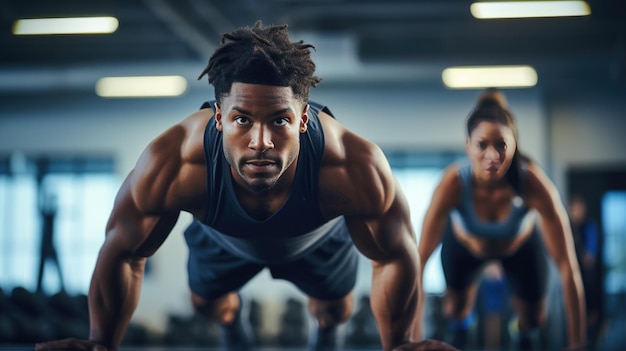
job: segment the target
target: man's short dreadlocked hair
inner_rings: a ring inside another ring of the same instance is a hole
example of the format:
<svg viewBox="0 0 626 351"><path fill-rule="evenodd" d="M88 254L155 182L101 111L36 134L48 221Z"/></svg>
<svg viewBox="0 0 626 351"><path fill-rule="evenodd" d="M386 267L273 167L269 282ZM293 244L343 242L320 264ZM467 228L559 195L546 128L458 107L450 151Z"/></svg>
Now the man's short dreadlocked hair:
<svg viewBox="0 0 626 351"><path fill-rule="evenodd" d="M207 66L197 79L201 79L206 73L210 84L214 86L216 100L220 103L223 96L229 94L233 82L270 85L275 86L291 86L295 96L307 102L310 86L314 87L322 80L318 77L314 76L315 66L311 58L310 48L315 49L313 45L306 44L302 41L296 42L291 42L288 36L287 25L271 26L263 28L261 21L257 21L254 27L244 27L222 35L220 44L210 58Z"/></svg>

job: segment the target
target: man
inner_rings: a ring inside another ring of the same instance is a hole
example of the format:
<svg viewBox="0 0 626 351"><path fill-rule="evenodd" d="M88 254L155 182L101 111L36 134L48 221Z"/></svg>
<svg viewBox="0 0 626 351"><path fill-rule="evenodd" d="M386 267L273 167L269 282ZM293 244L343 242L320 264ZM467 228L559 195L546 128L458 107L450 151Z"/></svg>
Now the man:
<svg viewBox="0 0 626 351"><path fill-rule="evenodd" d="M249 349L239 315L241 301L236 291L264 267L269 267L274 277L290 280L309 297L309 308L319 325L312 347L322 349L335 347L336 326L348 319L352 311L357 253L354 246L372 260L373 272L371 299L384 350L447 350L449 346L435 341L410 342L410 330L415 314L418 290L418 257L407 204L383 154L378 147L347 130L333 118L327 108L308 101L309 88L319 83L310 54L311 45L289 41L286 25L263 28L259 21L253 28L246 27L225 34L204 72L215 89L215 101L171 128L150 143L121 187L107 226L107 236L98 258L89 294L91 329L89 340L66 340L36 345L38 350L62 348L116 350L137 304L146 258L155 252L170 232L181 211L189 212L196 218L185 234L189 249L189 278L192 302L195 308L223 325L225 348Z"/></svg>
<svg viewBox="0 0 626 351"><path fill-rule="evenodd" d="M55 230L55 222L57 215L57 199L55 195L51 194L42 194L43 199L39 211L42 224L41 225L41 238L40 247L39 266L37 280L37 286L36 291L41 294L44 290L43 285L44 270L47 262L50 261L54 264L58 275L61 293L65 291L64 285L63 272L54 242Z"/></svg>

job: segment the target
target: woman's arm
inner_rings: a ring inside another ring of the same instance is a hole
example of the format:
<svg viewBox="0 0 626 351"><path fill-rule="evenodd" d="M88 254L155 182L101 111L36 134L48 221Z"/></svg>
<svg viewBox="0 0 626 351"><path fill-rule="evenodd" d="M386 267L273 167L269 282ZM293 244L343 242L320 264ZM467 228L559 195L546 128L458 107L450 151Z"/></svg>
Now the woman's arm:
<svg viewBox="0 0 626 351"><path fill-rule="evenodd" d="M537 165L530 165L527 192L527 200L530 206L538 211L541 221L546 247L553 258L559 270L563 287L564 301L567 315L568 337L568 344L570 350L583 349L586 342L586 323L584 290L579 267L576 257L571 227L566 210L560 198L559 192L551 181Z"/></svg>

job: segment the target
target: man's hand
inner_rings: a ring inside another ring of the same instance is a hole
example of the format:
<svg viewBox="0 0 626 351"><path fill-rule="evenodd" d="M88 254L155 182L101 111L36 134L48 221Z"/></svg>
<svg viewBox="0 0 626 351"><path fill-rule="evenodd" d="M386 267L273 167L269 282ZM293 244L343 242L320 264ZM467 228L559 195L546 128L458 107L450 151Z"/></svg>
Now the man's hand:
<svg viewBox="0 0 626 351"><path fill-rule="evenodd" d="M96 342L88 340L83 340L71 338L60 340L38 343L34 346L36 351L56 350L70 350L93 351L115 351L112 349L110 349Z"/></svg>
<svg viewBox="0 0 626 351"><path fill-rule="evenodd" d="M562 349L562 351L585 351L588 349L584 346L572 346Z"/></svg>
<svg viewBox="0 0 626 351"><path fill-rule="evenodd" d="M419 342L409 343L404 344L392 350L394 351L460 351L460 350L444 342L433 340L427 339L429 340L423 340Z"/></svg>

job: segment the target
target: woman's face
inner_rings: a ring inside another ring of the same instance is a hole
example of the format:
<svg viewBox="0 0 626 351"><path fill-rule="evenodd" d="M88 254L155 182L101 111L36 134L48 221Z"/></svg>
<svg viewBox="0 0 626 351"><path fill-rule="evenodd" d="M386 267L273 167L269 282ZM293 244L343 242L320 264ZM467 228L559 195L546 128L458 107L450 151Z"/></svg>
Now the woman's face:
<svg viewBox="0 0 626 351"><path fill-rule="evenodd" d="M480 121L466 140L466 151L471 163L473 172L479 181L486 182L494 182L502 179L510 166L516 149L516 143L513 131L507 126L500 123L487 121Z"/></svg>

